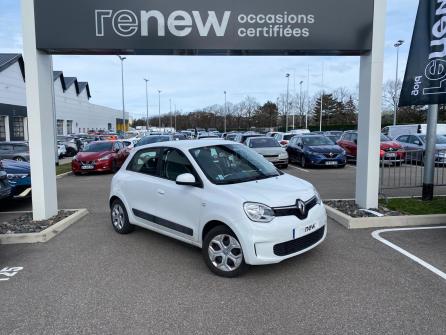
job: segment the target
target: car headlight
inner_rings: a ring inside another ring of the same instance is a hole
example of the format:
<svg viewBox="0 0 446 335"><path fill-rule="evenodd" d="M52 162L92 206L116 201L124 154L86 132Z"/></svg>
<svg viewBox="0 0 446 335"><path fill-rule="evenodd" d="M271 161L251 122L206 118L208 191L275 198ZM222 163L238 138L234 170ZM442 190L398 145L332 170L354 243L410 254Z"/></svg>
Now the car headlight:
<svg viewBox="0 0 446 335"><path fill-rule="evenodd" d="M72 161L77 161L77 155L75 155L74 157L73 155Z"/></svg>
<svg viewBox="0 0 446 335"><path fill-rule="evenodd" d="M26 178L29 175L27 174L7 174L7 178L11 180Z"/></svg>
<svg viewBox="0 0 446 335"><path fill-rule="evenodd" d="M108 155L104 156L98 159L98 161L102 161L109 160L111 157L111 155Z"/></svg>
<svg viewBox="0 0 446 335"><path fill-rule="evenodd" d="M244 203L244 210L249 219L256 222L261 222L266 223L271 221L275 218L274 212L270 207L263 204L258 203L246 202L248 203Z"/></svg>
<svg viewBox="0 0 446 335"><path fill-rule="evenodd" d="M317 204L322 204L322 200L320 195L316 188L313 185L313 191L314 189L315 196L317 200Z"/></svg>

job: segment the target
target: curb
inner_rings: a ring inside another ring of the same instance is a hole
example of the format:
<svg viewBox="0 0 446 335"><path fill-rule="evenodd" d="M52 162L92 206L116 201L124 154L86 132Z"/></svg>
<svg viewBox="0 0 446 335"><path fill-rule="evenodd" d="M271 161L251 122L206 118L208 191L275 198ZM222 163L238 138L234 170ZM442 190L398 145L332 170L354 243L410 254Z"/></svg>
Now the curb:
<svg viewBox="0 0 446 335"><path fill-rule="evenodd" d="M74 172L70 171L62 174L57 175L56 178L57 179L59 179L68 175L74 174L72 173Z"/></svg>
<svg viewBox="0 0 446 335"><path fill-rule="evenodd" d="M384 228L391 227L405 227L446 224L446 214L420 215L397 216L377 217L354 218L347 215L332 207L325 205L327 216L339 224L348 229Z"/></svg>
<svg viewBox="0 0 446 335"><path fill-rule="evenodd" d="M76 209L74 213L66 218L38 233L7 234L0 235L0 244L13 244L36 243L43 243L48 241L60 233L74 223L78 221L89 213L87 209Z"/></svg>

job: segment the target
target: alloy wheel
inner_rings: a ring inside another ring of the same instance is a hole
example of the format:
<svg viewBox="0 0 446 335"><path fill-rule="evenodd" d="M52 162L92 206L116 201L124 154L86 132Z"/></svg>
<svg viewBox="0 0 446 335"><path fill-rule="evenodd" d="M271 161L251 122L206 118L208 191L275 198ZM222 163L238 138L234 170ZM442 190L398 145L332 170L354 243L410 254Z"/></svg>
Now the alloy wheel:
<svg viewBox="0 0 446 335"><path fill-rule="evenodd" d="M227 234L221 234L216 236L211 240L209 244L208 251L209 258L214 266L221 271L228 272L236 270L242 263L243 257L242 249L239 242L234 237Z"/></svg>
<svg viewBox="0 0 446 335"><path fill-rule="evenodd" d="M124 225L125 219L124 211L122 207L119 203L118 203L114 205L112 211L112 222L115 227L120 230L122 229Z"/></svg>

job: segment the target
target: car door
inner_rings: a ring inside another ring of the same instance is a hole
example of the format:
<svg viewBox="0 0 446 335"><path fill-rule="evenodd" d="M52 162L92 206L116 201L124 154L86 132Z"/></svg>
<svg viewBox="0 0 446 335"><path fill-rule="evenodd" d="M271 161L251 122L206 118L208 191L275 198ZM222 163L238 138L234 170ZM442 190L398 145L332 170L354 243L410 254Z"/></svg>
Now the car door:
<svg viewBox="0 0 446 335"><path fill-rule="evenodd" d="M290 141L288 146L287 146L286 150L288 154L290 161L296 161L297 159L296 151L297 139L298 139L297 137L293 137Z"/></svg>
<svg viewBox="0 0 446 335"><path fill-rule="evenodd" d="M159 212L162 213L162 218L167 224L162 228L168 232L177 234L184 238L196 241L200 240L199 235L200 220L203 207L204 196L203 185L198 175L189 160L183 152L175 148L166 148L162 156L161 171L160 175L165 181L157 195L157 200ZM185 173L192 173L197 181L197 186L181 185L176 184L177 176Z"/></svg>
<svg viewBox="0 0 446 335"><path fill-rule="evenodd" d="M160 227L156 222L156 218L163 214L159 212L158 203L159 199L158 194L159 190L163 187L165 180L160 177L160 170L162 147L157 147L153 148L147 148L137 151L128 165L125 171L119 172L123 174L121 189L127 203L127 208L133 215L137 224L150 228L160 229Z"/></svg>
<svg viewBox="0 0 446 335"><path fill-rule="evenodd" d="M420 161L424 160L423 159L424 153L423 143L419 137L414 135L410 135L408 141L409 142L407 145L407 150L410 150L410 154L409 156L411 160Z"/></svg>

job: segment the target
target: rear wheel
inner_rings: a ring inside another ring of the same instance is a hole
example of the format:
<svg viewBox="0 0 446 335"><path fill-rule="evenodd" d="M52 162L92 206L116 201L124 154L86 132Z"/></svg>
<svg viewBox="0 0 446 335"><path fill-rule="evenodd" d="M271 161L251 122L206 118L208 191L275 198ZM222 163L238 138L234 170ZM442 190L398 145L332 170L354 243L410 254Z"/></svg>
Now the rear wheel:
<svg viewBox="0 0 446 335"><path fill-rule="evenodd" d="M202 249L202 253L206 264L211 271L216 274L223 277L235 277L241 274L246 270L247 266L244 260L243 251L240 243L234 233L228 227L221 225L223 226L218 226L210 230L204 238Z"/></svg>
<svg viewBox="0 0 446 335"><path fill-rule="evenodd" d="M111 206L111 218L112 224L116 232L123 234L127 234L133 231L134 227L129 221L128 217L127 212L124 205L121 200L115 199Z"/></svg>
<svg viewBox="0 0 446 335"><path fill-rule="evenodd" d="M19 156L18 156L13 159L13 160L21 162L25 162L26 161L23 157Z"/></svg>

